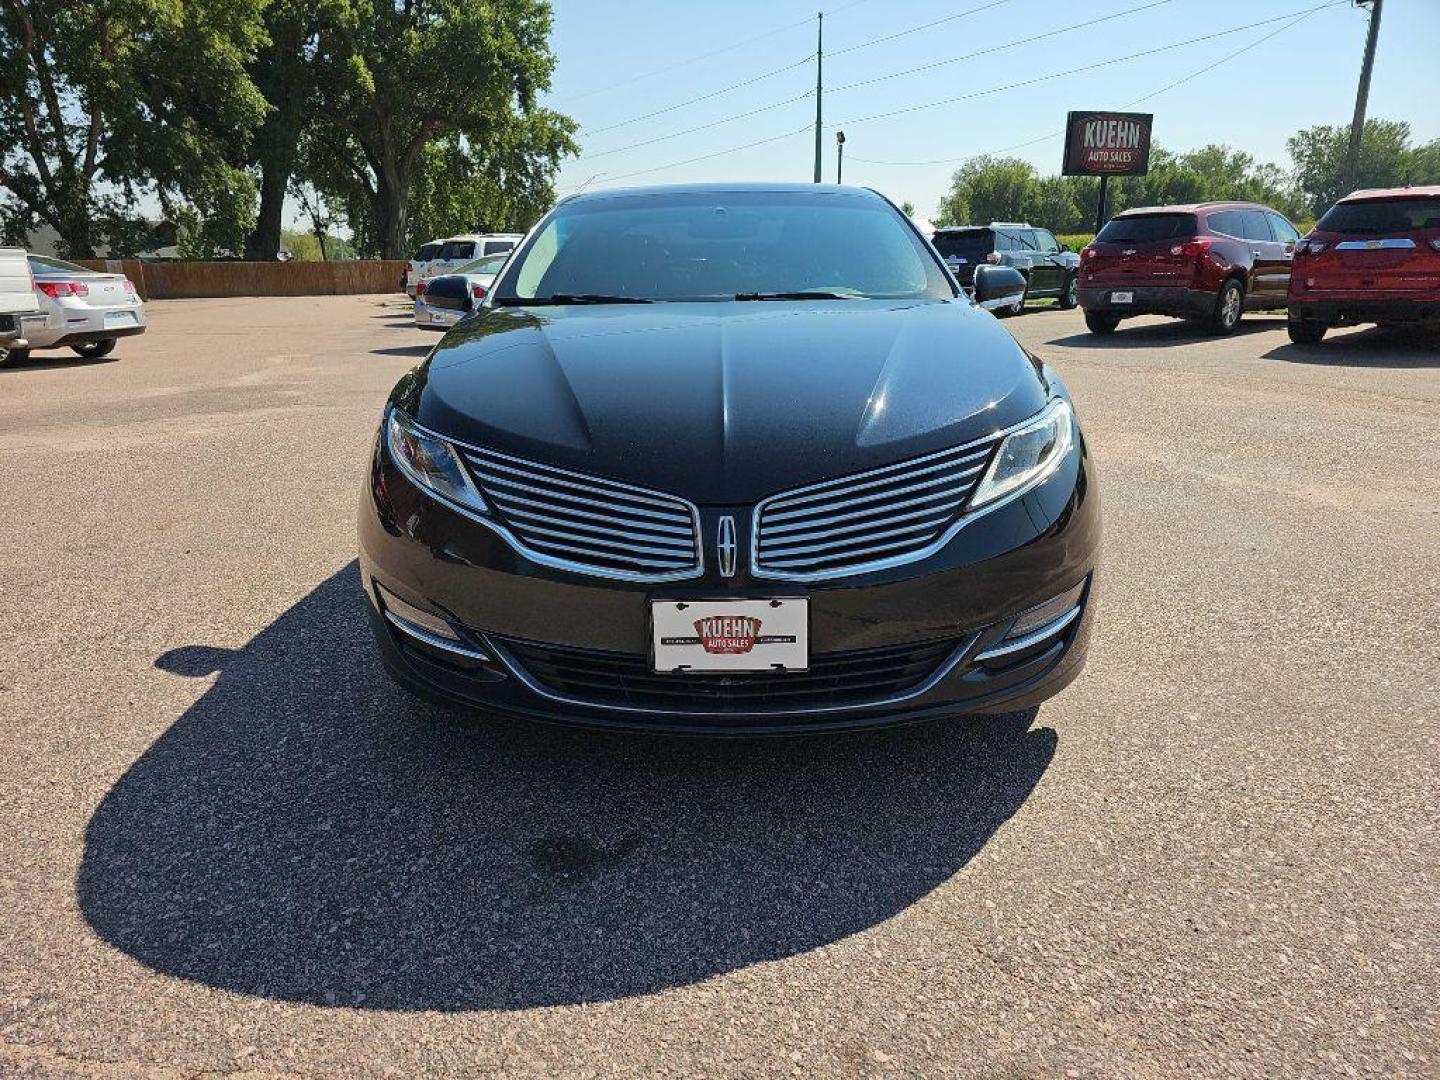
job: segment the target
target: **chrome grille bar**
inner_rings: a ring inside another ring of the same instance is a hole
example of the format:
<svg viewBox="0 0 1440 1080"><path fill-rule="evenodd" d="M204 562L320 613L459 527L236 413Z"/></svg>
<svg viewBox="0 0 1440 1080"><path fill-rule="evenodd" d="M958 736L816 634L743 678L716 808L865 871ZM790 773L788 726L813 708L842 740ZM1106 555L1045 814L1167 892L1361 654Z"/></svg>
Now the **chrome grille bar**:
<svg viewBox="0 0 1440 1080"><path fill-rule="evenodd" d="M466 445L460 448L466 465L512 544L533 560L566 569L635 581L666 581L699 576L703 567L697 507L678 496L528 461Z"/></svg>
<svg viewBox="0 0 1440 1080"><path fill-rule="evenodd" d="M756 576L800 581L817 580L872 570L921 558L934 551L960 519L966 501L978 483L999 437L769 496L756 506L752 531L752 571Z"/></svg>

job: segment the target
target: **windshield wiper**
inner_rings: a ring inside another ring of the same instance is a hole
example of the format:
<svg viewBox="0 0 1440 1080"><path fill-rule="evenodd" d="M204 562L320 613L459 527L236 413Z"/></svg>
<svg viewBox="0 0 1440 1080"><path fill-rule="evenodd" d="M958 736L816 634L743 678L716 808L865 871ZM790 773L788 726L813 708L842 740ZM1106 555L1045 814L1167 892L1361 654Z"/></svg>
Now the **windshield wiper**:
<svg viewBox="0 0 1440 1080"><path fill-rule="evenodd" d="M747 292L735 294L735 301L808 300L856 300L866 298L856 293L839 293L822 290L802 290L800 291L774 292Z"/></svg>
<svg viewBox="0 0 1440 1080"><path fill-rule="evenodd" d="M618 295L591 293L555 293L550 295L530 298L514 297L496 298L496 304L503 306L544 306L602 304L648 304L653 302L651 299Z"/></svg>

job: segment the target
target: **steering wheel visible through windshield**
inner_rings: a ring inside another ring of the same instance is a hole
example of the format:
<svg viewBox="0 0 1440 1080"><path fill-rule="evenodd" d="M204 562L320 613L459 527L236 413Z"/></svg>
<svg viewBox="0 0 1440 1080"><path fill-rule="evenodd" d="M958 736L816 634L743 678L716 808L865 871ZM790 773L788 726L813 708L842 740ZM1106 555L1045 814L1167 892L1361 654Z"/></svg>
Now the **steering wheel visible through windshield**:
<svg viewBox="0 0 1440 1080"><path fill-rule="evenodd" d="M495 303L515 305L537 302L713 301L743 299L952 298L955 292L933 256L899 213L880 197L865 192L780 190L644 192L591 197L560 205L518 252L495 294Z"/></svg>

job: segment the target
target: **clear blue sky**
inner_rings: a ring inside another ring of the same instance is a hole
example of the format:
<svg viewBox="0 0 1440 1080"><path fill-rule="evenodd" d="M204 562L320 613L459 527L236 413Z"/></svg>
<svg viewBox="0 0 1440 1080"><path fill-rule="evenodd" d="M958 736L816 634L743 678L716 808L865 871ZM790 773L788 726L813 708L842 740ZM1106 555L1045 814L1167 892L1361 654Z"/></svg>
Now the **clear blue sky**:
<svg viewBox="0 0 1440 1080"><path fill-rule="evenodd" d="M1134 109L1156 113L1155 139L1176 151L1221 142L1289 168L1284 140L1297 129L1319 123L1349 123L1364 42L1365 15L1346 0L1289 23L1324 0L884 0L728 0L724 2L555 0L556 77L547 102L581 123L582 157L565 163L559 190L651 183L744 179L810 180L813 167L812 129L814 81L815 11L826 9L824 171L834 179L834 124L847 132L845 181L876 187L929 217L958 162L899 166L872 162L924 162L1003 152L1026 158L1046 173L1059 171L1062 148L1058 133L1068 109L1118 108L1146 96ZM1409 121L1418 143L1440 138L1440 0L1386 0L1369 116ZM1093 70L871 121L868 117L1041 77L1281 16L1288 18ZM1107 16L1107 21L950 64L944 61ZM753 79L748 85L632 123L623 122ZM684 165L686 160L781 135L778 140ZM1246 48L1236 57L1163 93L1154 92ZM852 87L843 87L925 65L928 70Z"/></svg>

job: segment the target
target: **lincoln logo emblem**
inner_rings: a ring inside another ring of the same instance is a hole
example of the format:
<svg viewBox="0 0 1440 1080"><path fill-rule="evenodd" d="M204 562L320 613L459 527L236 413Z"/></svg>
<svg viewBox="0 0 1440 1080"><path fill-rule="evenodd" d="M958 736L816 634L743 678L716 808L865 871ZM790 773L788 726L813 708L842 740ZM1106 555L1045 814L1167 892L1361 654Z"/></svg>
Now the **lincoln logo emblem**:
<svg viewBox="0 0 1440 1080"><path fill-rule="evenodd" d="M719 518L717 546L719 572L722 577L729 578L735 575L737 548L735 520L732 515L724 515Z"/></svg>

